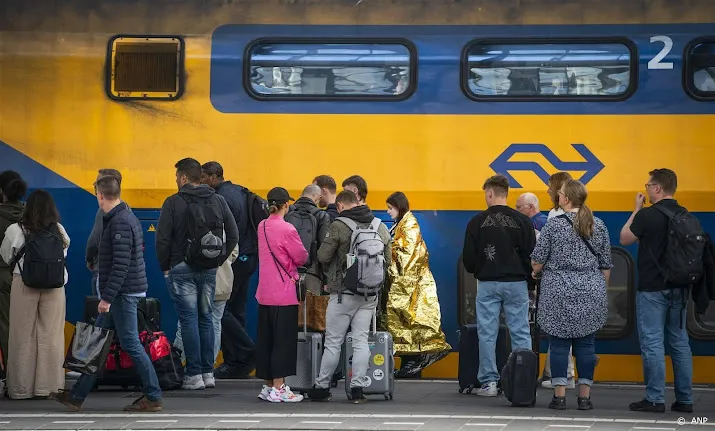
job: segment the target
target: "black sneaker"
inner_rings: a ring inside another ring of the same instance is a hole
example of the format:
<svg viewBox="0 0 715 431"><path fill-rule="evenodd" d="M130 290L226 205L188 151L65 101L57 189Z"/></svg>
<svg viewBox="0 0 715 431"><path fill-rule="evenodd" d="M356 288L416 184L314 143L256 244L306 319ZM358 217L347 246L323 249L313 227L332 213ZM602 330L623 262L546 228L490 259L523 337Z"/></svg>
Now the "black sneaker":
<svg viewBox="0 0 715 431"><path fill-rule="evenodd" d="M682 403L675 401L671 406L671 411L685 413L692 413L693 411L693 404L688 404Z"/></svg>
<svg viewBox="0 0 715 431"><path fill-rule="evenodd" d="M581 410L589 410L593 409L593 405L590 399L590 397L582 397L578 396L577 399L578 409Z"/></svg>
<svg viewBox="0 0 715 431"><path fill-rule="evenodd" d="M81 408L83 402L76 400L72 399L69 391L59 390L59 392L54 392L50 393L49 398L58 402L64 405L74 411L79 411Z"/></svg>
<svg viewBox="0 0 715 431"><path fill-rule="evenodd" d="M566 399L565 397L558 397L554 396L548 406L549 409L562 410L567 410Z"/></svg>
<svg viewBox="0 0 715 431"><path fill-rule="evenodd" d="M367 398L365 397L363 393L363 389L359 387L355 387L351 388L351 401L355 404L362 404L366 402L367 402Z"/></svg>
<svg viewBox="0 0 715 431"><path fill-rule="evenodd" d="M312 401L320 402L324 401L328 401L331 399L331 395L330 390L326 388L322 388L315 386L308 390L307 394L309 399Z"/></svg>
<svg viewBox="0 0 715 431"><path fill-rule="evenodd" d="M644 399L640 401L630 404L629 409L632 411L646 412L663 413L665 412L665 403L653 403Z"/></svg>

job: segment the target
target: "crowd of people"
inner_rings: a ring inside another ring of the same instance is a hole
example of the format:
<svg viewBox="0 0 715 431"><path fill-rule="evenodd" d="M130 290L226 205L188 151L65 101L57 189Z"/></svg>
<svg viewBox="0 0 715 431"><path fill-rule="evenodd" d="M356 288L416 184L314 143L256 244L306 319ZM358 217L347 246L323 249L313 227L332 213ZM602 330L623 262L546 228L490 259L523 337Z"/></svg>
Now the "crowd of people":
<svg viewBox="0 0 715 431"><path fill-rule="evenodd" d="M327 175L316 176L296 201L283 187L274 187L265 198L266 214L257 221L255 208L264 202L246 188L225 180L222 166L214 161L203 164L189 157L175 164L177 192L163 202L156 232L157 257L178 317L176 345L181 347L186 361L183 390L214 388L217 378L247 378L251 372L266 382L257 397L270 402L298 402L304 398L285 385L285 378L296 374L300 286L328 297L325 313L325 342L320 372L307 396L316 402L330 399L330 383L338 370L346 332L352 331L354 353L350 386L352 402L363 403L369 357L368 336L374 315L394 339L395 354L402 357L402 367L394 372L397 377L414 376L452 351L444 336L436 284L429 268L429 254L406 194L395 191L385 203L394 225L389 231L366 204L367 182L357 174L344 180L339 194L335 180ZM483 187L488 208L474 216L467 225L463 251L464 267L478 279L476 309L479 343L479 396L497 396L500 376L494 355L501 310L509 330L512 350L533 348L528 304L538 296L538 325L550 340L541 384L555 390L549 408L566 409L566 388L575 388L573 354L578 368L578 409L591 409L590 391L596 365L595 334L605 323L608 314L607 287L612 266L608 229L586 204L588 194L584 185L563 171L550 177L548 192L554 205L546 217L533 193L521 194L514 209L506 205L510 182L500 174L487 179ZM0 346L6 359L8 395L15 400L46 396L78 411L96 382L96 376L82 375L70 391L64 391L63 362L66 272L63 260L71 243L50 194L39 189L23 200L28 188L17 172L0 172ZM664 412L665 364L663 335L667 332L675 370L676 398L672 411L692 412L692 361L687 332L682 324L686 290L658 276L667 243L668 211L684 211L673 197L678 183L674 172L665 168L652 171L645 189L652 207L644 208L645 195L638 193L635 210L619 235L624 245L639 241L638 326L647 388L644 400L631 404L630 410ZM142 229L130 207L121 200L121 172L102 168L94 185L99 207L85 255L99 302L97 326L114 329L136 367L144 394L125 410L150 412L162 410L162 394L155 371L138 338L137 303L148 291ZM65 274L49 288L37 288L31 273L35 260L25 258L37 240L52 241ZM258 269L258 335L255 343L247 333L245 315L249 278ZM371 233L373 252L368 256L353 253L355 231ZM224 364L213 369L219 348L223 350ZM312 229L304 230L301 220L307 220Z"/></svg>

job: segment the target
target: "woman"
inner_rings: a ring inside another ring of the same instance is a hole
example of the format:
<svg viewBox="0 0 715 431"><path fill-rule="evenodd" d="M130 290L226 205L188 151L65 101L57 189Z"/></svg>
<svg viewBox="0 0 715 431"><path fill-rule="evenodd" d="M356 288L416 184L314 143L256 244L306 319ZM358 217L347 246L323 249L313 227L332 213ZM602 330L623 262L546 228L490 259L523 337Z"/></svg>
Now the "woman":
<svg viewBox="0 0 715 431"><path fill-rule="evenodd" d="M20 221L22 217L24 206L20 200L25 196L27 186L18 173L10 170L0 173L0 243L1 243L9 226ZM8 348L9 324L10 296L10 292L12 280L12 271L7 263L0 257L0 353L3 365L7 362Z"/></svg>
<svg viewBox="0 0 715 431"><path fill-rule="evenodd" d="M567 362L572 348L579 368L579 382L578 409L588 410L593 408L590 398L590 387L593 382L595 363L595 334L605 324L607 316L607 286L612 265L608 230L602 220L593 216L592 212L585 204L587 193L582 183L569 179L559 191L559 206L566 212L545 224L532 255L533 278L543 271L537 319L542 331L549 335L552 366L551 382L554 387L554 396L548 408L562 410L566 409Z"/></svg>
<svg viewBox="0 0 715 431"><path fill-rule="evenodd" d="M401 378L413 376L422 370L447 356L451 350L441 329L441 314L435 281L429 267L429 255L415 216L410 212L408 199L403 192L394 192L387 200L388 213L395 222L391 230L393 238L391 264L389 270L390 287L386 294L386 302L383 324L393 337L396 355L402 356L402 367L395 371L395 377Z"/></svg>
<svg viewBox="0 0 715 431"><path fill-rule="evenodd" d="M18 255L24 245L27 237L48 232L56 237L66 258L70 240L64 228L59 222L59 215L53 199L49 193L43 190L36 190L28 197L22 220L8 227L0 249L0 255L5 262L14 262L18 256L17 265L13 265L13 278L11 292L10 327L7 370L7 385L9 396L14 399L44 398L64 387L64 371L63 367L64 355L65 286L68 279L66 269L62 270L64 274L64 284L58 288L37 289L24 284L21 274L26 258Z"/></svg>
<svg viewBox="0 0 715 431"><path fill-rule="evenodd" d="M256 294L256 298L259 305L258 318L256 365L256 376L266 382L257 398L272 402L301 402L303 397L294 393L285 384L284 377L296 374L298 335L296 325L298 318L298 299L296 289L298 274L297 268L306 262L308 255L294 226L284 221L284 217L289 207L288 202L293 200L285 189L276 187L267 194L270 216L265 220L260 222L257 230L259 259L259 282Z"/></svg>

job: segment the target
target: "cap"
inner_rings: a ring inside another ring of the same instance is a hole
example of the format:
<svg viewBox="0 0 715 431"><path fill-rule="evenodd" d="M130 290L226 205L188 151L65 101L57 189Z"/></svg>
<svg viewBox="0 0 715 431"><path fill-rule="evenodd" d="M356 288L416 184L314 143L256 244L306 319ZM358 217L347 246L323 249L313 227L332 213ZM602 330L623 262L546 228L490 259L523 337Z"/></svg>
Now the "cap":
<svg viewBox="0 0 715 431"><path fill-rule="evenodd" d="M290 196L286 189L279 187L275 187L268 192L267 197L269 204L281 204L285 203L289 201L295 201L295 199Z"/></svg>

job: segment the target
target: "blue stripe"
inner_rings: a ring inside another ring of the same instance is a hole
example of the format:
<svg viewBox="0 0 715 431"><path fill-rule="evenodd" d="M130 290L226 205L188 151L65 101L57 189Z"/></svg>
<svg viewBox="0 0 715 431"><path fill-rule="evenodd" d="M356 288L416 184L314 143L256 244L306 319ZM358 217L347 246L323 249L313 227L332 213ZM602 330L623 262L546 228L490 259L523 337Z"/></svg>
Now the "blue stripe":
<svg viewBox="0 0 715 431"><path fill-rule="evenodd" d="M712 24L665 24L660 25L468 26L318 26L296 25L226 25L215 30L212 39L210 96L214 108L223 113L400 114L472 115L549 114L620 114L715 114L715 103L694 101L683 90L683 52L688 43L698 37L715 34ZM523 38L550 37L558 38L589 37L596 39L607 37L626 37L636 44L639 56L637 90L633 96L624 101L580 102L510 102L472 101L460 89L460 67L463 48L473 39L502 38L507 37ZM251 41L265 37L275 37L292 39L309 37L318 38L404 38L414 43L419 53L417 90L409 99L402 101L260 101L249 97L243 86L244 51ZM663 44L659 42L651 43L650 37L664 34L672 39L674 45L663 62L673 62L673 69L648 70L648 62L662 50Z"/></svg>

